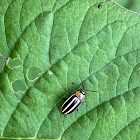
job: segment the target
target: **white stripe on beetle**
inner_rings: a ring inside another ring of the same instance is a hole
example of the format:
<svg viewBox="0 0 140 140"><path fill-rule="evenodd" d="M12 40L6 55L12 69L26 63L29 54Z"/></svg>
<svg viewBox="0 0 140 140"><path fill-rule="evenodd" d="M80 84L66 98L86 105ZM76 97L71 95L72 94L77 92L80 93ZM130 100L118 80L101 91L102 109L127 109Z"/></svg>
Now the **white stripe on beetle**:
<svg viewBox="0 0 140 140"><path fill-rule="evenodd" d="M78 103L79 105L80 101L79 98L77 102L67 113L66 111L66 115L68 113L76 107ZM76 96L75 98L77 98Z"/></svg>
<svg viewBox="0 0 140 140"><path fill-rule="evenodd" d="M63 113L73 102L74 99L75 101L76 96L65 108L62 112ZM65 105L66 102L68 102L73 95L71 95L67 101L66 100L61 108Z"/></svg>

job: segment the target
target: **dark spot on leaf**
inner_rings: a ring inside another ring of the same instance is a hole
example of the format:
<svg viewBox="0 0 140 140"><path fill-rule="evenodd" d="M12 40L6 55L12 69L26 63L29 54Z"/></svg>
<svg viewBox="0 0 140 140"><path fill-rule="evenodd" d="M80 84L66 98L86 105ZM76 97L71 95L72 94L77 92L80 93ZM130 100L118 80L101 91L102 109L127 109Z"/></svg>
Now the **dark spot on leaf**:
<svg viewBox="0 0 140 140"><path fill-rule="evenodd" d="M73 81L72 84L75 84Z"/></svg>
<svg viewBox="0 0 140 140"><path fill-rule="evenodd" d="M29 117L29 115L26 116Z"/></svg>
<svg viewBox="0 0 140 140"><path fill-rule="evenodd" d="M102 8L102 5L98 5L98 8Z"/></svg>

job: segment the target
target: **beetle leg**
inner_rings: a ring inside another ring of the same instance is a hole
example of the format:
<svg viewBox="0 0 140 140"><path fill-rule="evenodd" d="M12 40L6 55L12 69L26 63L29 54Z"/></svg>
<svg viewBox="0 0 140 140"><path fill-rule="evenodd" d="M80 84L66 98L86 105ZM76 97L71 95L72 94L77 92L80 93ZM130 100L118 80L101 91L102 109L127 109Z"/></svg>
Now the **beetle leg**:
<svg viewBox="0 0 140 140"><path fill-rule="evenodd" d="M81 84L79 88L75 90L76 92L80 90L82 86L81 87Z"/></svg>
<svg viewBox="0 0 140 140"><path fill-rule="evenodd" d="M79 111L79 107L75 110Z"/></svg>
<svg viewBox="0 0 140 140"><path fill-rule="evenodd" d="M90 106L90 105L83 101L83 102L86 106Z"/></svg>
<svg viewBox="0 0 140 140"><path fill-rule="evenodd" d="M80 86L81 85L83 89L85 89L84 86L84 85L83 81L80 77L81 82Z"/></svg>
<svg viewBox="0 0 140 140"><path fill-rule="evenodd" d="M75 90L76 92L80 90L81 88L81 84L79 88ZM72 82L73 85L76 83Z"/></svg>

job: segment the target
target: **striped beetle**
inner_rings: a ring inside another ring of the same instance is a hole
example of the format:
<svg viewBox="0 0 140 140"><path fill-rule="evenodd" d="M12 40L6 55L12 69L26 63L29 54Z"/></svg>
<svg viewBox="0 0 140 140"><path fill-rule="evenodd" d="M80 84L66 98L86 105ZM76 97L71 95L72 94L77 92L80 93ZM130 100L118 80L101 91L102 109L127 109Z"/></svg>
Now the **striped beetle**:
<svg viewBox="0 0 140 140"><path fill-rule="evenodd" d="M98 91L86 90L84 89L84 85L82 80L81 79L81 84L83 89L79 91L76 90L76 93L71 95L71 96L63 98L65 100L60 109L60 112L63 114L69 114L76 110L78 111L79 110L79 106L83 101L85 98L86 91L96 92Z"/></svg>

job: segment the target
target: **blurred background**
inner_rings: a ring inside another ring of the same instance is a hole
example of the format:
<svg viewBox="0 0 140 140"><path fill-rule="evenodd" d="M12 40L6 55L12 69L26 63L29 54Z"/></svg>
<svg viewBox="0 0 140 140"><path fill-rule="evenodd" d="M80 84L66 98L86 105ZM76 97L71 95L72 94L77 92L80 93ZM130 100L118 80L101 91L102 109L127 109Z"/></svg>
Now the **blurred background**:
<svg viewBox="0 0 140 140"><path fill-rule="evenodd" d="M112 0L124 7L128 9L133 11L138 12L140 13L140 0Z"/></svg>

